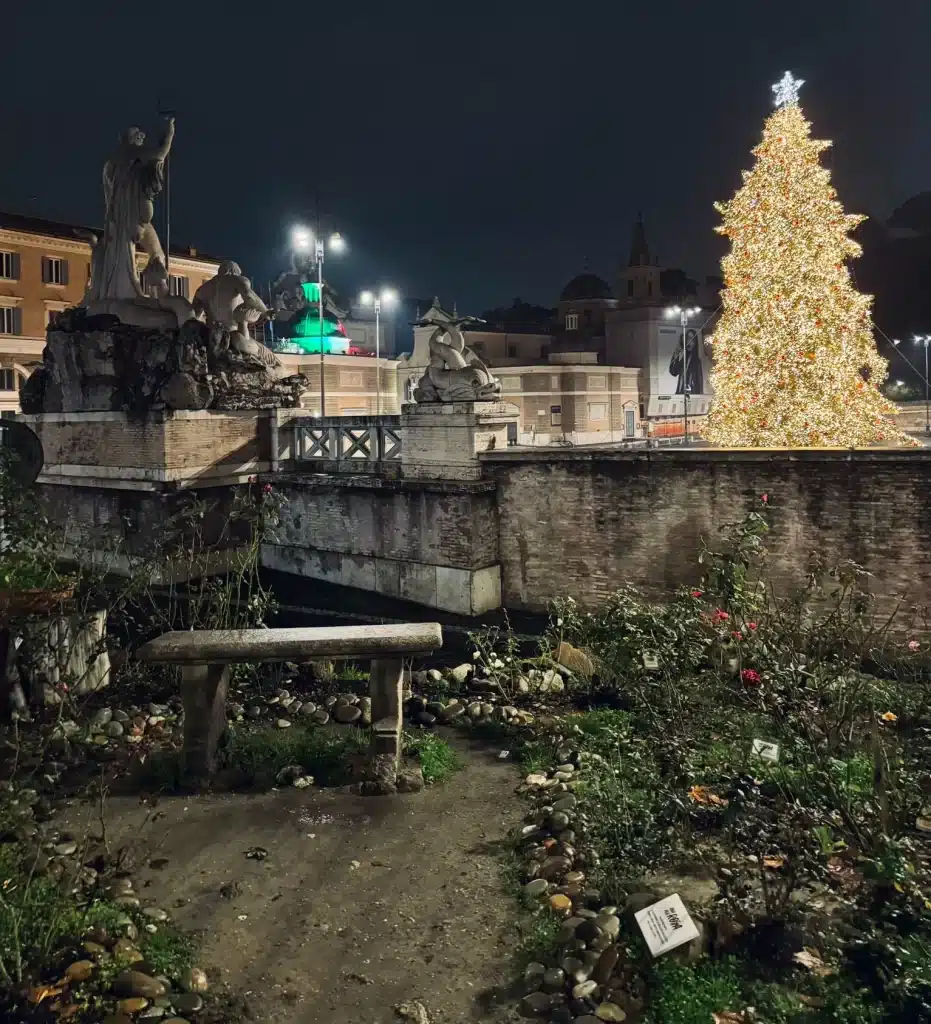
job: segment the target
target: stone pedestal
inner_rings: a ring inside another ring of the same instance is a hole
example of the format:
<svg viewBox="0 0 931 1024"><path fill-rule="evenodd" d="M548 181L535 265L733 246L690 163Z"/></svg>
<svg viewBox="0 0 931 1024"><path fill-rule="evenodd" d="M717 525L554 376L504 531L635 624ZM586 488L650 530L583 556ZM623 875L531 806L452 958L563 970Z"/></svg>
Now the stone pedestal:
<svg viewBox="0 0 931 1024"><path fill-rule="evenodd" d="M424 403L406 405L402 409L400 426L403 440L402 457L402 476L408 479L431 480L480 480L483 473L478 456L480 452L507 448L508 425L518 426L519 412L516 406L500 401L484 402Z"/></svg>
<svg viewBox="0 0 931 1024"><path fill-rule="evenodd" d="M279 429L281 419L300 410L252 410L236 411L151 411L140 419L121 412L48 413L20 417L41 439L45 463L36 484L50 518L67 530L70 549L81 560L103 560L112 572L128 572L135 558L144 557L154 543L164 542L169 520L191 490L197 490L210 506L200 526L203 539L210 549L197 563L210 559L209 572L225 572L239 546L247 542L247 524L240 519L230 527L229 517L241 488L252 476L278 468L279 444L290 435Z"/></svg>

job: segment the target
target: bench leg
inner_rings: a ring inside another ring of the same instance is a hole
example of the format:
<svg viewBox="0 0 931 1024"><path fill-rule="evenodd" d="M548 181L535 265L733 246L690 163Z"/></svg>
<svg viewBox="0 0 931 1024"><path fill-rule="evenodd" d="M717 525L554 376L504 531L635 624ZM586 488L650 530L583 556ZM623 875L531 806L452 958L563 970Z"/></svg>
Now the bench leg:
<svg viewBox="0 0 931 1024"><path fill-rule="evenodd" d="M182 670L181 686L184 715L182 762L183 777L195 779L207 779L215 773L219 743L227 728L226 703L229 680L229 669L227 665L183 665Z"/></svg>
<svg viewBox="0 0 931 1024"><path fill-rule="evenodd" d="M395 792L401 749L403 666L401 660L375 659L371 661L370 678L370 694L372 702L372 738L370 774L372 782L384 792Z"/></svg>

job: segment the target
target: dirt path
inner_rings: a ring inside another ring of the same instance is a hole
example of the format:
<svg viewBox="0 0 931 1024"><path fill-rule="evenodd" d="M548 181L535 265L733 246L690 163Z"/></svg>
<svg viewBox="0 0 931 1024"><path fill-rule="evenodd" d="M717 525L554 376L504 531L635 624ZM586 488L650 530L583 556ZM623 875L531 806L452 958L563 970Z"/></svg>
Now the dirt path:
<svg viewBox="0 0 931 1024"><path fill-rule="evenodd" d="M157 870L145 867L134 876L143 899L165 908L182 929L203 929L207 937L199 961L210 976L244 999L254 1019L270 1024L380 1024L399 1020L393 1008L399 1003L417 999L427 1008L431 1024L504 1020L509 1014L493 998L507 978L512 940L513 905L502 889L500 868L507 832L519 822L524 808L515 793L516 771L486 750L466 750L467 767L447 783L419 794L384 798L364 798L321 790L286 790L253 796L230 795L162 799L158 808L165 815L147 829L167 864ZM139 830L146 813L136 801L121 798L110 802L111 843ZM245 857L253 846L269 851L261 862Z"/></svg>

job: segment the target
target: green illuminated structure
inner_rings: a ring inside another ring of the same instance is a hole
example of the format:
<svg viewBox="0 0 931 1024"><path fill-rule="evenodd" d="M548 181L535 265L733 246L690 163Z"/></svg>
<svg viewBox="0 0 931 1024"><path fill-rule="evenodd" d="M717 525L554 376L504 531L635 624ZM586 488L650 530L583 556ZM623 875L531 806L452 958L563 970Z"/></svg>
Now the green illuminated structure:
<svg viewBox="0 0 931 1024"><path fill-rule="evenodd" d="M350 342L340 321L324 308L322 327L319 315L320 287L317 282L302 282L301 287L307 306L296 315L289 325L287 338L283 340L281 350L296 353L319 353L323 349L324 354L345 354L348 350Z"/></svg>

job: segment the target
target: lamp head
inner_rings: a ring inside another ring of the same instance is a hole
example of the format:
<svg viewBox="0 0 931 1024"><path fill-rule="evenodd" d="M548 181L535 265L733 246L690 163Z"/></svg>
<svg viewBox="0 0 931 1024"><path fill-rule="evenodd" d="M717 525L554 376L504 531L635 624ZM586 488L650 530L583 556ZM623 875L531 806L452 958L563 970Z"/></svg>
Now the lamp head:
<svg viewBox="0 0 931 1024"><path fill-rule="evenodd" d="M398 299L398 294L394 289L386 288L381 291L380 297L381 301L385 306L390 307L397 303Z"/></svg>
<svg viewBox="0 0 931 1024"><path fill-rule="evenodd" d="M359 299L360 304L366 306L372 305L374 301L374 295L372 291L366 290L361 293Z"/></svg>
<svg viewBox="0 0 931 1024"><path fill-rule="evenodd" d="M345 241L339 232L334 232L329 239L329 247L333 253L341 253L345 251L346 245Z"/></svg>
<svg viewBox="0 0 931 1024"><path fill-rule="evenodd" d="M306 228L301 226L297 226L292 229L291 235L293 247L299 251L308 251L310 247L313 238L312 233Z"/></svg>

